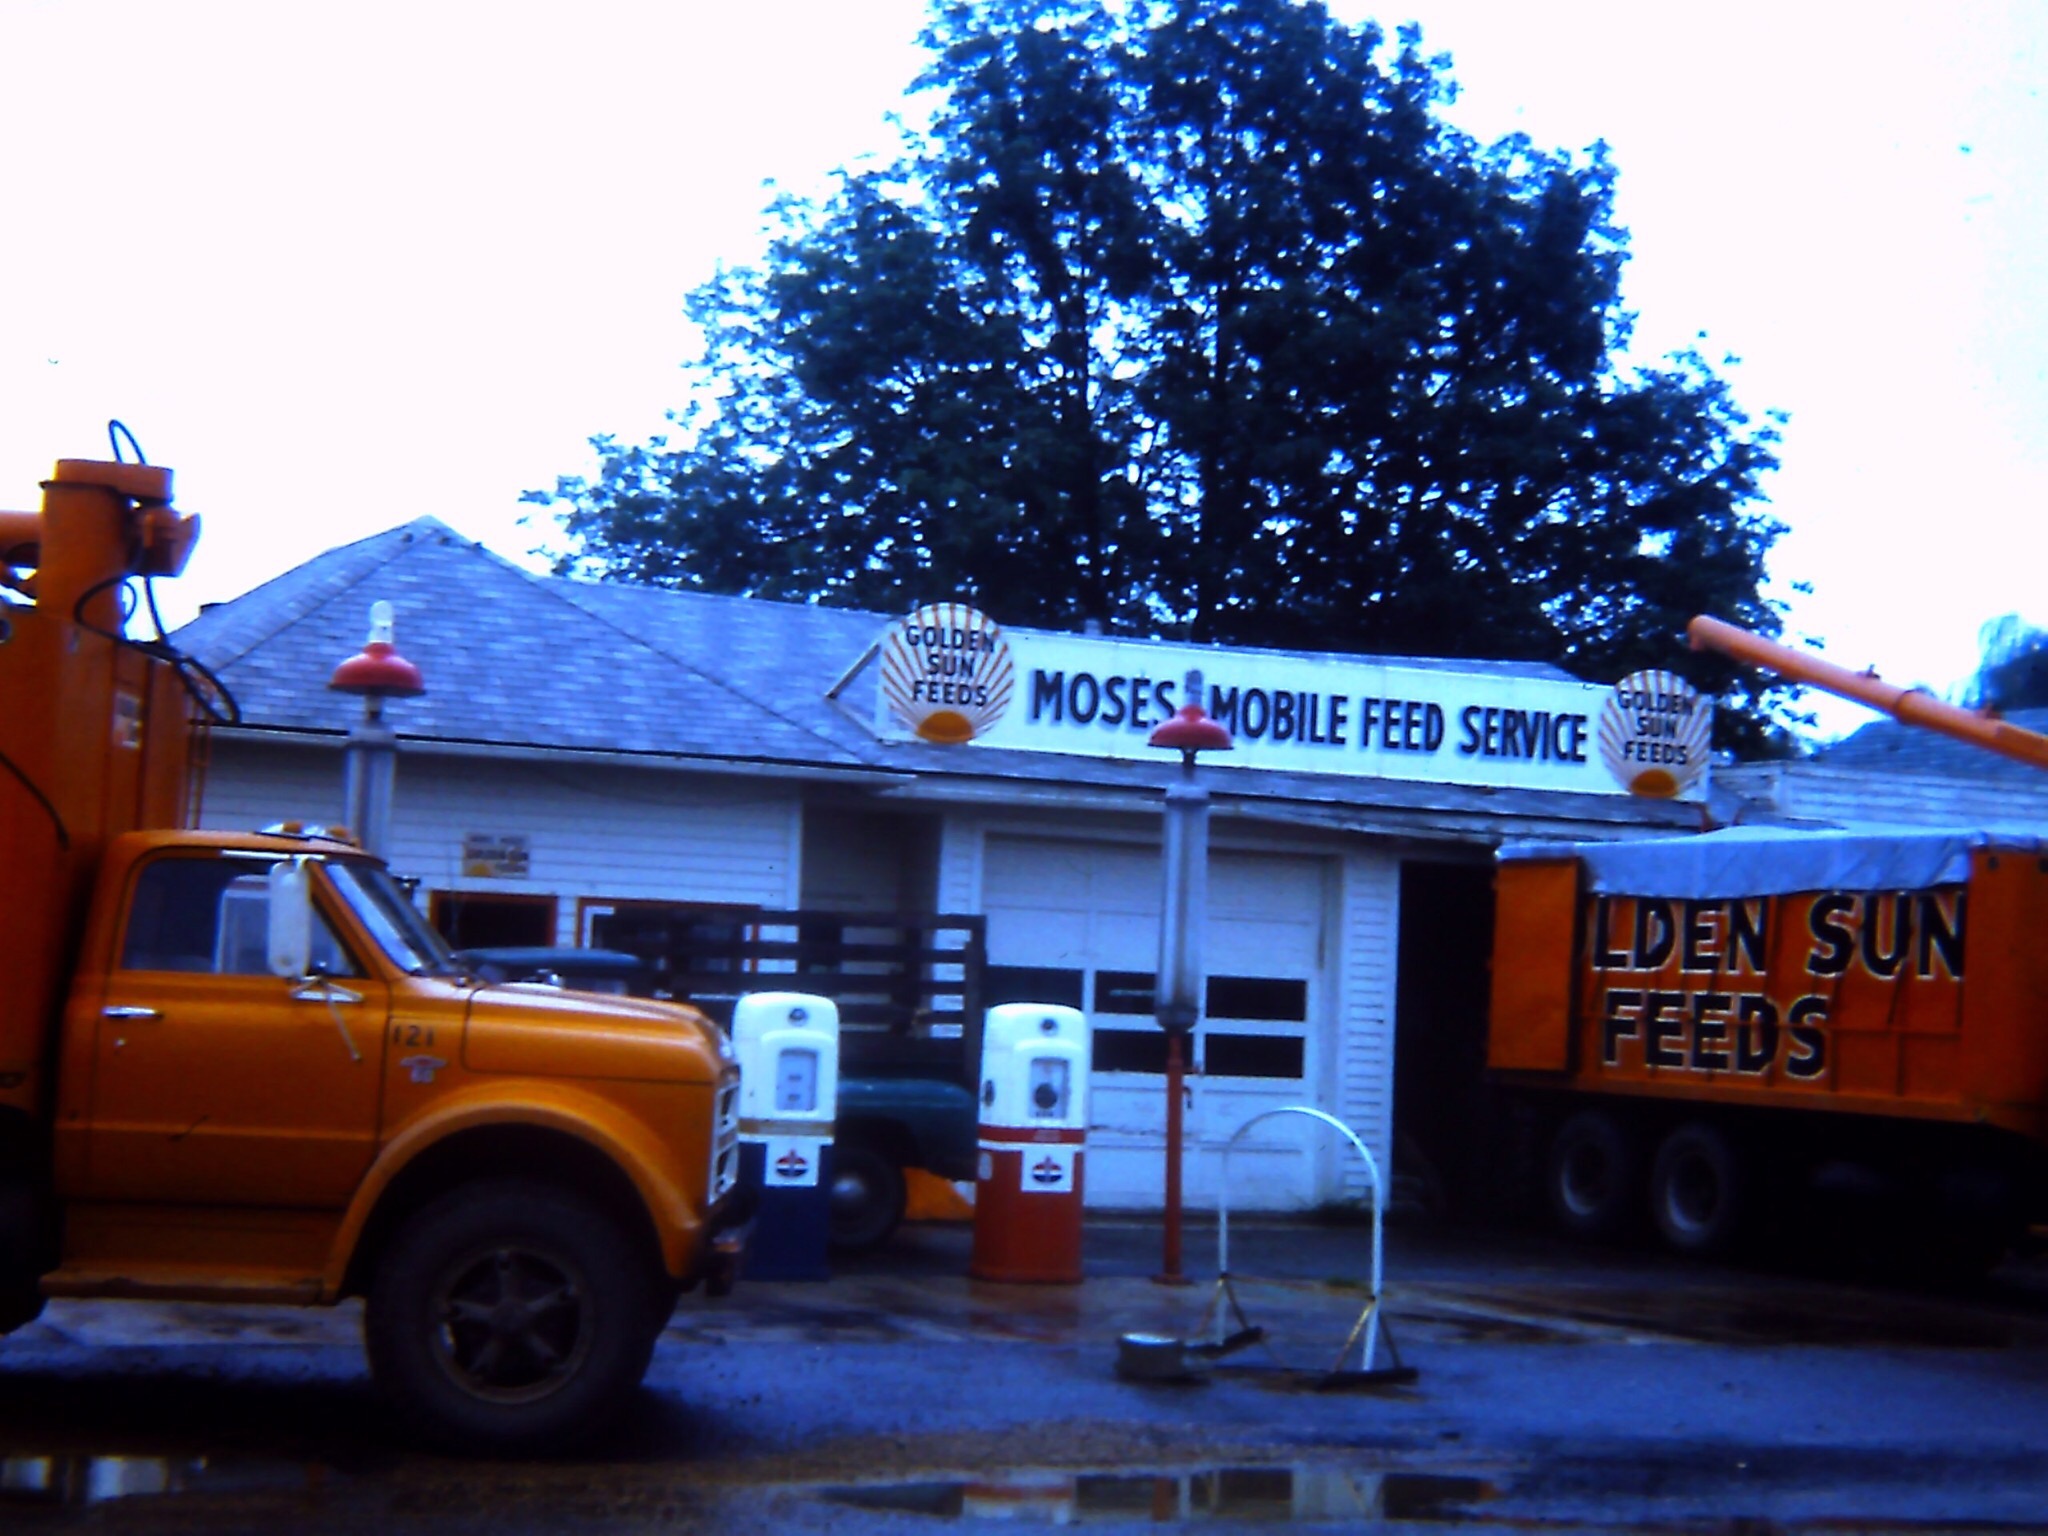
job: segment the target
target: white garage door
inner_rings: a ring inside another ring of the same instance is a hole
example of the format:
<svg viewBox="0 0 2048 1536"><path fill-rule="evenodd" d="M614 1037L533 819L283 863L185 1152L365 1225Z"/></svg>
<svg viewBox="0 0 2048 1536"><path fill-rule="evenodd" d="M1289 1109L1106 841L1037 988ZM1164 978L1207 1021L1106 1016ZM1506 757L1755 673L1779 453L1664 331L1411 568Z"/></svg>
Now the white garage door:
<svg viewBox="0 0 2048 1536"><path fill-rule="evenodd" d="M1087 1173L1087 1203L1109 1208L1157 1208L1163 1193L1166 1039L1152 1018L1162 876L1157 849L991 837L984 876L992 999L1067 1003L1085 1008L1095 1031ZM1237 1128L1262 1110L1292 1104L1322 1105L1323 1064L1315 1021L1328 1016L1321 962L1327 905L1325 860L1219 852L1210 861L1209 919L1203 945L1207 1008L1194 1042L1185 1123L1184 1191L1188 1205L1214 1206L1222 1146ZM1318 1203L1321 1155L1311 1121L1285 1116L1258 1128L1231 1153L1231 1209L1299 1209Z"/></svg>

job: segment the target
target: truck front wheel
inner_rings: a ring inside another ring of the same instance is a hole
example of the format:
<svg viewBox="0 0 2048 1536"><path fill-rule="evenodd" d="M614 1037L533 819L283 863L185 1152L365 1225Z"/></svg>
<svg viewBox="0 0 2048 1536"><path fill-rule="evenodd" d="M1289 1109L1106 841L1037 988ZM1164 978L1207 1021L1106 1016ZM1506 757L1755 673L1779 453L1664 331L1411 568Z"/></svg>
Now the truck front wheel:
<svg viewBox="0 0 2048 1536"><path fill-rule="evenodd" d="M1733 1248L1747 1213L1740 1161L1727 1136L1713 1125L1695 1122L1678 1126L1666 1136L1659 1149L1651 1174L1651 1202L1654 1219L1668 1247L1681 1254L1701 1258L1722 1257Z"/></svg>
<svg viewBox="0 0 2048 1536"><path fill-rule="evenodd" d="M1581 1111L1565 1121L1553 1139L1548 1162L1548 1184L1554 1214L1565 1232L1581 1238L1601 1240L1616 1238L1636 1217L1639 1182L1639 1161L1635 1142L1611 1114L1598 1109Z"/></svg>
<svg viewBox="0 0 2048 1536"><path fill-rule="evenodd" d="M660 1326L661 1275L615 1222L567 1193L544 1185L496 1182L457 1188L413 1214L397 1231L372 1280L365 1316L365 1339L373 1374L409 1432L452 1450L503 1455L561 1451L588 1441L609 1424L645 1373Z"/></svg>

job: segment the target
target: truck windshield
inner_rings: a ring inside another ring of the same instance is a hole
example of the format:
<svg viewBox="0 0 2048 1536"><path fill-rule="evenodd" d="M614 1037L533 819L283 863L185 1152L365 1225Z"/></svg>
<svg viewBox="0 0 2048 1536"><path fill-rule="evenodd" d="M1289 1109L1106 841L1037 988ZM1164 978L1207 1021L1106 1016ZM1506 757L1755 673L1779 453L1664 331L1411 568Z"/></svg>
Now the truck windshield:
<svg viewBox="0 0 2048 1536"><path fill-rule="evenodd" d="M331 883L358 920L396 964L411 975L455 975L463 970L438 934L430 926L383 867L349 860L331 859L323 864Z"/></svg>

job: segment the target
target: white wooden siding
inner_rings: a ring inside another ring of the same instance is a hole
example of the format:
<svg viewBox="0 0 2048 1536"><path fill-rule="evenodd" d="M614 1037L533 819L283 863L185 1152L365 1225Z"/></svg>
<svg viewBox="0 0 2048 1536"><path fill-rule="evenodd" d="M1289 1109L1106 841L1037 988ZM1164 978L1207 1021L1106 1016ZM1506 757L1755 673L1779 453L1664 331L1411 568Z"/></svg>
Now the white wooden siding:
<svg viewBox="0 0 2048 1536"><path fill-rule="evenodd" d="M388 861L399 874L419 877L429 889L555 895L559 943L574 944L578 897L755 904L773 909L797 905L801 803L794 785L598 765L566 765L400 754ZM246 828L283 820L341 821L341 754L314 750L244 750L239 743L219 742L208 774L201 818L207 827ZM525 879L468 878L461 873L461 844L466 833L526 836L532 865Z"/></svg>
<svg viewBox="0 0 2048 1536"><path fill-rule="evenodd" d="M1391 1181L1396 983L1398 962L1399 862L1393 857L1375 852L1352 851L1343 858L1335 972L1338 996L1336 1114L1357 1133L1376 1158L1383 1181ZM1368 1192L1368 1177L1356 1156L1347 1149L1338 1166L1343 1199L1363 1200Z"/></svg>

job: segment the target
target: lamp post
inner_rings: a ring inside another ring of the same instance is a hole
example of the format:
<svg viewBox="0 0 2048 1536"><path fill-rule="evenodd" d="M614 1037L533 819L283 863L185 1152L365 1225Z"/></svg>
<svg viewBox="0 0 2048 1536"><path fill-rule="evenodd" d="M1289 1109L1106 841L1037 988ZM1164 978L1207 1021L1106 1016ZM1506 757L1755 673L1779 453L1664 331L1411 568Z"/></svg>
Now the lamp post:
<svg viewBox="0 0 2048 1536"><path fill-rule="evenodd" d="M1187 1284L1182 1271L1182 1185L1185 1043L1202 1016L1204 976L1201 960L1201 939L1206 917L1208 790L1195 779L1196 754L1206 750L1231 750L1233 738L1201 708L1202 673L1192 670L1185 677L1184 705L1150 734L1147 745L1181 752L1184 778L1166 791L1164 814L1164 880L1158 968L1155 985L1155 1016L1167 1039L1165 1207L1161 1284Z"/></svg>
<svg viewBox="0 0 2048 1536"><path fill-rule="evenodd" d="M336 667L327 686L332 690L362 696L365 706L347 741L345 771L345 820L366 851L383 857L389 837L395 781L396 735L381 714L385 698L418 696L426 691L420 669L400 655L393 644L393 607L388 601L377 601L371 605L371 629L362 651Z"/></svg>

